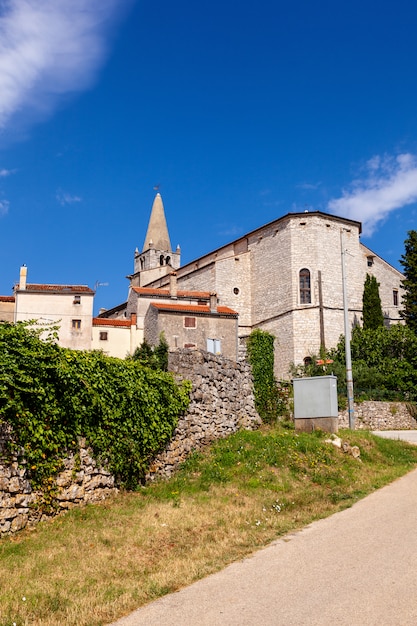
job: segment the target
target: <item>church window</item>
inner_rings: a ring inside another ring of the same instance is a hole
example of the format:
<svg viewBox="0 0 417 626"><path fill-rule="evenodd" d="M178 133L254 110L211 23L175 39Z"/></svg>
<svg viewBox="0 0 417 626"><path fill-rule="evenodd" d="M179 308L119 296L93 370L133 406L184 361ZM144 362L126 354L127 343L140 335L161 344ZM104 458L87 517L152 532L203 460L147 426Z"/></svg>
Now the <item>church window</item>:
<svg viewBox="0 0 417 626"><path fill-rule="evenodd" d="M398 306L398 290L394 289L393 292L393 302L394 306Z"/></svg>
<svg viewBox="0 0 417 626"><path fill-rule="evenodd" d="M164 264L164 256L162 255L160 255L160 257L159 261L161 266L165 265Z"/></svg>
<svg viewBox="0 0 417 626"><path fill-rule="evenodd" d="M171 260L170 257L171 256L167 256L165 260L166 265L169 265Z"/></svg>
<svg viewBox="0 0 417 626"><path fill-rule="evenodd" d="M106 331L101 331L99 334L99 338L101 341L105 341L108 340L108 332Z"/></svg>
<svg viewBox="0 0 417 626"><path fill-rule="evenodd" d="M185 316L184 319L184 327L187 328L196 328L196 318L194 317Z"/></svg>
<svg viewBox="0 0 417 626"><path fill-rule="evenodd" d="M374 257L372 256L368 256L367 259L367 265L368 267L372 267L374 263Z"/></svg>
<svg viewBox="0 0 417 626"><path fill-rule="evenodd" d="M299 274L300 288L300 304L311 304L311 288L310 271L305 268L301 269Z"/></svg>

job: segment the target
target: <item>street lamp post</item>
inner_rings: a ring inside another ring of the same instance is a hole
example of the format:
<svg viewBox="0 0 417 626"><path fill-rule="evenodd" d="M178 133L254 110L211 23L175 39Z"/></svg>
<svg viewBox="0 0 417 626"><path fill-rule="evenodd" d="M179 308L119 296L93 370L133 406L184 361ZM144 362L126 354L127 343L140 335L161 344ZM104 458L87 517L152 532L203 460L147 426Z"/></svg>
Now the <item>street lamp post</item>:
<svg viewBox="0 0 417 626"><path fill-rule="evenodd" d="M344 229L340 230L341 248L342 279L343 289L343 301L344 319L345 341L346 367L347 398L348 402L349 428L354 430L355 426L354 404L352 371L351 350L350 340L351 336L348 313L347 288L346 269L346 263L345 259L346 255L346 251L344 237Z"/></svg>

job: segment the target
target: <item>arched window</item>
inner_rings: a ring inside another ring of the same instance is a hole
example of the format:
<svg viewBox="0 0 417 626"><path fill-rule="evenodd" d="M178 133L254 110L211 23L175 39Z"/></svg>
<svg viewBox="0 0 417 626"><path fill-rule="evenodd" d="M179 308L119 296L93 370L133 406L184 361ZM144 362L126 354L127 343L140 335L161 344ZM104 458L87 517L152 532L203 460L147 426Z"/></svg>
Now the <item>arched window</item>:
<svg viewBox="0 0 417 626"><path fill-rule="evenodd" d="M164 255L161 254L160 257L159 261L161 266L165 265L164 264Z"/></svg>
<svg viewBox="0 0 417 626"><path fill-rule="evenodd" d="M304 366L307 366L312 365L312 360L311 356L307 356L303 359L304 363Z"/></svg>
<svg viewBox="0 0 417 626"><path fill-rule="evenodd" d="M169 265L171 260L170 257L171 256L167 256L165 260L166 265Z"/></svg>
<svg viewBox="0 0 417 626"><path fill-rule="evenodd" d="M311 304L311 287L310 272L307 268L302 268L299 273L300 291L300 304Z"/></svg>

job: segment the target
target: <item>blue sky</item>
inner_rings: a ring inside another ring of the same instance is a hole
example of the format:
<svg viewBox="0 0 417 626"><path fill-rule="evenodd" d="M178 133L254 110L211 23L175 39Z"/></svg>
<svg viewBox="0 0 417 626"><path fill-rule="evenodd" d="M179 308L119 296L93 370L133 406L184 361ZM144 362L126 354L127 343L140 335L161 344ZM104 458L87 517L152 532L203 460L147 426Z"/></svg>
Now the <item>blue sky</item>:
<svg viewBox="0 0 417 626"><path fill-rule="evenodd" d="M24 262L28 267L28 282L85 284L108 283L98 288L95 307L111 307L126 299L128 283L125 276L133 270L133 249L142 248L156 185L160 184L173 248L181 244L183 264L259 226L292 211L320 210L363 221L363 243L398 268L408 230L417 228L417 5L414 0L329 2L262 0L256 2L221 0L0 0L0 294L8 296Z"/></svg>

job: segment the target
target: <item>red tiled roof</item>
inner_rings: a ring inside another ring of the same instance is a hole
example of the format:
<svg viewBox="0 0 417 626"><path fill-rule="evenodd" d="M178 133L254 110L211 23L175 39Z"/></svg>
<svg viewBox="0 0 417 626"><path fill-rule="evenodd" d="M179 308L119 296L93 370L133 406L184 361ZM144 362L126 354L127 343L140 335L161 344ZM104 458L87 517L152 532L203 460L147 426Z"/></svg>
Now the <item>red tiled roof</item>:
<svg viewBox="0 0 417 626"><path fill-rule="evenodd" d="M78 294L89 294L93 295L95 292L86 285L60 285L38 284L27 284L26 289L20 291L42 292L47 292L65 294L65 293ZM20 290L20 286L18 285L15 287Z"/></svg>
<svg viewBox="0 0 417 626"><path fill-rule="evenodd" d="M0 294L0 302L9 302L11 303L15 302L15 297L13 296L1 296Z"/></svg>
<svg viewBox="0 0 417 626"><path fill-rule="evenodd" d="M164 303L160 303L152 302L150 305L161 311L171 311L185 313L203 313L207 314L211 313L209 305L195 305ZM225 306L218 306L215 313L220 314L234 316L238 316L237 312Z"/></svg>
<svg viewBox="0 0 417 626"><path fill-rule="evenodd" d="M170 290L168 289L151 288L143 287L133 287L132 289L139 295L159 296L164 297L170 296ZM199 298L210 299L210 292L189 291L177 290L177 297L192 298Z"/></svg>
<svg viewBox="0 0 417 626"><path fill-rule="evenodd" d="M127 319L121 319L101 318L96 317L92 319L93 326L102 326L125 327L129 327L132 325L132 321Z"/></svg>

